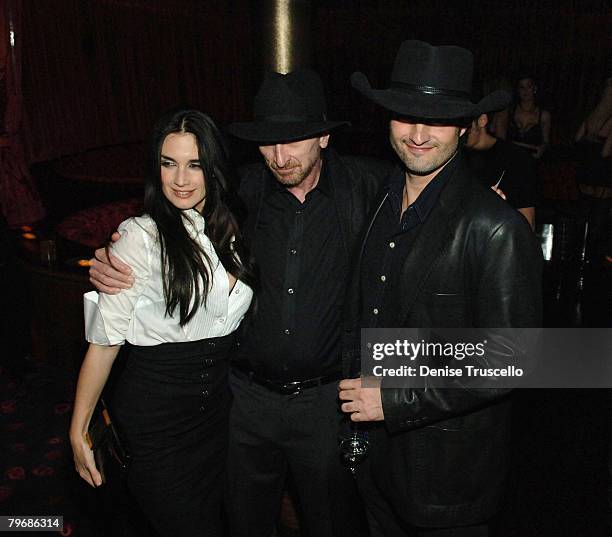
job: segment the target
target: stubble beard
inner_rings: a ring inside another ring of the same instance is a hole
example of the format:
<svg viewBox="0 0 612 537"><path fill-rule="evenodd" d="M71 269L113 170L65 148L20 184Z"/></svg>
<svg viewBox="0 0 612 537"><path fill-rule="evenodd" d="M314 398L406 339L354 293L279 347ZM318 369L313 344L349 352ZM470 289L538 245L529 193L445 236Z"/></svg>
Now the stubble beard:
<svg viewBox="0 0 612 537"><path fill-rule="evenodd" d="M430 156L426 155L419 157L411 154L407 148L403 139L397 140L391 136L390 142L393 148L396 153L405 166L408 172L414 175L425 176L429 175L442 168L455 154L458 148L458 138L454 144L442 145L435 145L434 154Z"/></svg>
<svg viewBox="0 0 612 537"><path fill-rule="evenodd" d="M290 161L282 168L275 166L273 162L266 160L266 164L274 176L277 181L286 187L295 187L300 185L312 172L316 164L316 160L308 161L304 167L298 160ZM284 175L279 172L293 170L291 174Z"/></svg>

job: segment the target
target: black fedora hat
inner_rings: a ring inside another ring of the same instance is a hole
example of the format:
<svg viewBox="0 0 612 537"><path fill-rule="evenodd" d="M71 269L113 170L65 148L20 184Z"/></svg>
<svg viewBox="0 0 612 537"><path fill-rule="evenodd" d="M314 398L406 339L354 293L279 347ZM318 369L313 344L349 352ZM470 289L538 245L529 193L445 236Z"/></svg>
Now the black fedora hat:
<svg viewBox="0 0 612 537"><path fill-rule="evenodd" d="M496 91L486 96L477 103L472 102L471 95L473 71L473 55L469 50L456 46L433 46L426 42L415 40L409 40L402 43L395 59L389 88L385 90L376 90L371 87L365 75L359 71L351 75L351 85L365 96L385 108L397 114L419 118L443 120L478 117L481 113L495 111L506 107L511 101L510 94L502 90Z"/></svg>
<svg viewBox="0 0 612 537"><path fill-rule="evenodd" d="M317 73L309 69L303 68L286 74L267 72L254 101L254 120L250 122L239 122L229 125L227 130L236 137L260 143L268 144L293 141L313 137L349 123L345 121L328 121L326 115L326 101L321 80Z"/></svg>

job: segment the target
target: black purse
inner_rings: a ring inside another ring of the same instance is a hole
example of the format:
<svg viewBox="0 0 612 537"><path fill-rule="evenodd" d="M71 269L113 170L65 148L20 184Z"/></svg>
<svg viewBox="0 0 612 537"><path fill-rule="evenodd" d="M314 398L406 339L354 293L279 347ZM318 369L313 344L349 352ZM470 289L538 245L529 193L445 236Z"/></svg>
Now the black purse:
<svg viewBox="0 0 612 537"><path fill-rule="evenodd" d="M117 477L124 478L129 467L130 456L115 426L112 421L110 413L104 399L100 398L99 402L91 418L86 437L88 443L93 452L96 466L101 475L103 484L109 479L113 480Z"/></svg>

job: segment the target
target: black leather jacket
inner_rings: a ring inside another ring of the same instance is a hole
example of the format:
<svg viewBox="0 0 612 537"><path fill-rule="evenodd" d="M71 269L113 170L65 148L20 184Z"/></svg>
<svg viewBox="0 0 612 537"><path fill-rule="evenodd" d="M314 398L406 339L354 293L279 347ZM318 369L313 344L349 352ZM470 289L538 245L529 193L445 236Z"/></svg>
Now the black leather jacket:
<svg viewBox="0 0 612 537"><path fill-rule="evenodd" d="M401 326L429 328L456 327L541 327L541 250L524 217L491 191L481 186L461 162L453 172L402 267ZM479 523L492 515L500 495L506 457L508 404L504 397L509 390L493 389L472 390L428 388L424 390L383 388L382 399L385 422L374 435L370 462L374 480L406 522L421 526L450 526ZM347 299L343 347L343 365L345 374L359 369L359 278L361 259L359 254Z"/></svg>

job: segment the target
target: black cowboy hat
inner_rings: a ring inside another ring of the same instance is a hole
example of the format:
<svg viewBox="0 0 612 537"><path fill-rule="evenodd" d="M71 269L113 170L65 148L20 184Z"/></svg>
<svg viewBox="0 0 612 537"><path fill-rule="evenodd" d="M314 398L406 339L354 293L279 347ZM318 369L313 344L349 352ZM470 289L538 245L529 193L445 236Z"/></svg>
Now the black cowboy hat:
<svg viewBox="0 0 612 537"><path fill-rule="evenodd" d="M471 97L473 69L473 55L469 50L456 46L433 46L426 42L415 40L409 40L402 43L395 60L391 76L391 83L389 88L385 90L372 89L364 73L358 72L351 74L351 85L365 96L385 108L397 114L413 117L438 120L461 119L471 119L483 113L504 109L511 102L511 95L500 89L486 96L477 103L473 103Z"/></svg>
<svg viewBox="0 0 612 537"><path fill-rule="evenodd" d="M265 144L287 142L314 137L335 128L349 123L345 121L328 121L326 115L326 102L321 80L317 73L309 69L302 68L286 74L267 72L254 101L254 120L250 122L239 122L229 125L227 130L236 137Z"/></svg>

